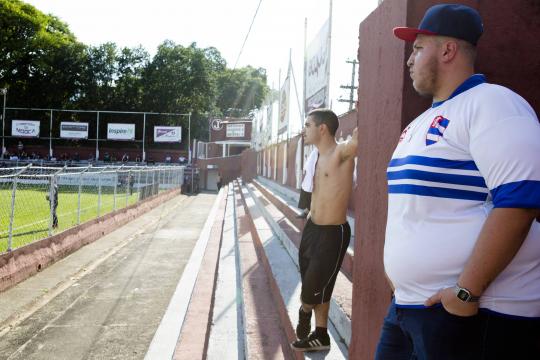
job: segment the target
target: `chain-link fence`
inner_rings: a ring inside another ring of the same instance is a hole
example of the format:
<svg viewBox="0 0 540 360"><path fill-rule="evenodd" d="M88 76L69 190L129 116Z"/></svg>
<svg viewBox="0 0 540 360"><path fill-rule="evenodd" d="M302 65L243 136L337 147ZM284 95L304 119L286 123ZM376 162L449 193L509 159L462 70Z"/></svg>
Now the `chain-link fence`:
<svg viewBox="0 0 540 360"><path fill-rule="evenodd" d="M181 187L184 179L184 166L144 167L62 167L35 167L29 165L24 167L0 168L0 253L6 252L114 211L128 206L163 191Z"/></svg>

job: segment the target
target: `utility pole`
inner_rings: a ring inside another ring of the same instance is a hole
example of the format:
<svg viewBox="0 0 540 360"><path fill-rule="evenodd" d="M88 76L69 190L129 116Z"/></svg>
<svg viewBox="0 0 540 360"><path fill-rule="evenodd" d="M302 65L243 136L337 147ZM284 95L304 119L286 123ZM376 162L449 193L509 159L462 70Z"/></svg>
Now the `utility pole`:
<svg viewBox="0 0 540 360"><path fill-rule="evenodd" d="M346 63L352 64L352 72L351 81L350 85L347 86L343 85L339 87L345 89L350 89L350 95L348 100L346 99L338 99L339 102L348 102L349 104L349 111L352 110L353 106L355 102L354 97L354 91L358 88L355 84L355 80L356 66L357 65L359 64L357 60L347 60Z"/></svg>

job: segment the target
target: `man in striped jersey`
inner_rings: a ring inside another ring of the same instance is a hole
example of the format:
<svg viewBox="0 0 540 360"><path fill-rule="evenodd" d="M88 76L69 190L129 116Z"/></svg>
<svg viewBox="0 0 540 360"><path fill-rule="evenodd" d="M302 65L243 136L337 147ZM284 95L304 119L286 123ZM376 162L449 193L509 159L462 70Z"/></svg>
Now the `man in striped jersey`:
<svg viewBox="0 0 540 360"><path fill-rule="evenodd" d="M483 31L482 19L476 10L462 5L441 4L429 8L418 28L394 28L394 34L400 39L413 42L413 51L407 62L414 87L419 94L433 98L432 106L405 128L389 164L387 173L389 197L384 260L385 269L394 292L394 298L383 326L376 359L540 359L540 125L533 109L522 97L504 87L487 83L485 77L474 72L476 45Z"/></svg>

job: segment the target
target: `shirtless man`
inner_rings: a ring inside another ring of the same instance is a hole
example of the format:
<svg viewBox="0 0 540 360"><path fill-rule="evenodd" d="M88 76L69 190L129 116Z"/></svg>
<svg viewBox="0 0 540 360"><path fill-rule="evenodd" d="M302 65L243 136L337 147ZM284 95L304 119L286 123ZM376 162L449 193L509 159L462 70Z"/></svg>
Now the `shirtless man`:
<svg viewBox="0 0 540 360"><path fill-rule="evenodd" d="M330 109L316 109L309 113L303 132L305 143L315 145L320 155L316 165L310 213L303 232L299 252L299 260L302 283L301 297L302 305L299 311L299 320L296 330L297 340L290 345L297 351L309 351L326 350L330 348L330 340L327 330L329 303L335 282L350 240L351 231L346 219L347 207L352 189L352 176L357 146L357 128L353 132L352 138L346 143L336 144L335 134L339 124L337 116ZM315 313L316 330L310 334L311 326L311 318L313 309Z"/></svg>

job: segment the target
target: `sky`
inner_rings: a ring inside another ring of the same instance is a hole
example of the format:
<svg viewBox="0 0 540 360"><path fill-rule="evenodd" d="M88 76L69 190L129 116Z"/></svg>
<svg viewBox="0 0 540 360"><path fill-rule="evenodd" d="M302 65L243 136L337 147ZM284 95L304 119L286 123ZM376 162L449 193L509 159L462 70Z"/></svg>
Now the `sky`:
<svg viewBox="0 0 540 360"><path fill-rule="evenodd" d="M67 24L78 40L88 45L97 45L107 42L114 42L120 47L135 47L141 45L152 55L156 53L157 46L167 39L186 47L195 41L198 47L216 47L226 60L229 67L234 66L260 0L97 0L24 0L43 12L57 16ZM290 53L299 97L302 97L304 43L304 22L307 17L307 45L311 42L329 15L330 0L262 0L258 13L236 67L250 66L266 68L269 86L276 88L284 80ZM344 61L356 59L358 46L358 31L360 22L376 8L378 0L333 0L331 65L330 76L330 94L332 109L339 114L348 111L348 103L340 103L336 99L349 97L348 90L340 89L340 85L350 85L352 66ZM297 101L294 86L291 90L293 104ZM291 106L291 111L298 111L298 107Z"/></svg>

